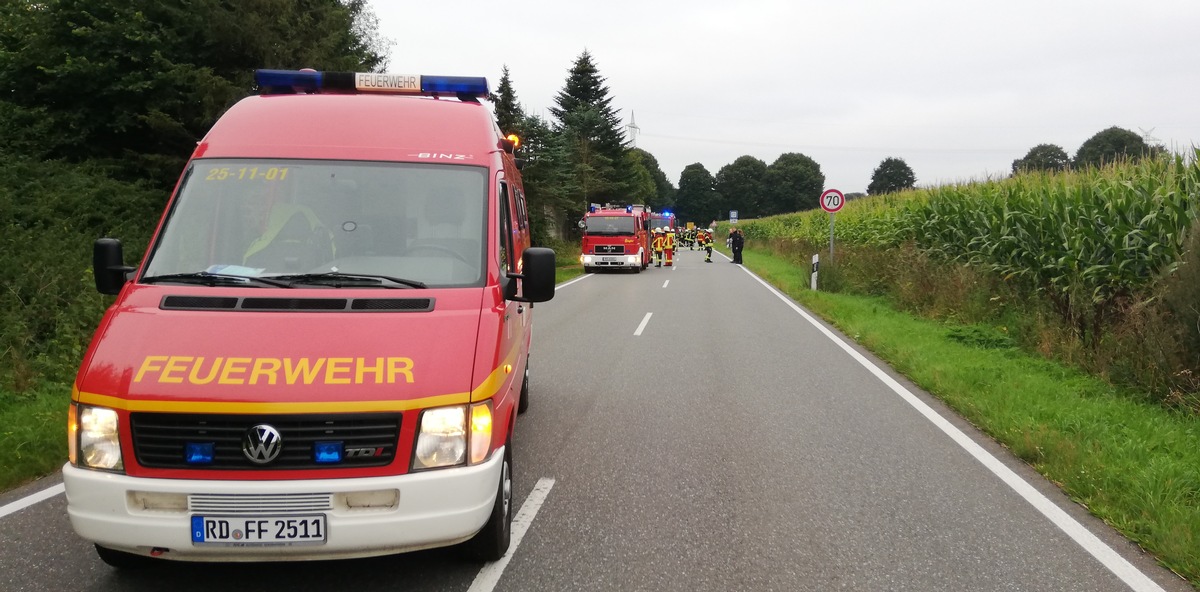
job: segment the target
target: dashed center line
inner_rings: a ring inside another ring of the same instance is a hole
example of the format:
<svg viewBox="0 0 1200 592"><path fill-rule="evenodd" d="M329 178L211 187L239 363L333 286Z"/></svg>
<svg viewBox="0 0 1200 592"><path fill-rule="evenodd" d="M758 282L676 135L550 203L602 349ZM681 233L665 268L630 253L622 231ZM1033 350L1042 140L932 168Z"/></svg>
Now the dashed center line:
<svg viewBox="0 0 1200 592"><path fill-rule="evenodd" d="M634 333L634 336L640 336L647 325L653 313L648 312L644 317Z"/></svg>
<svg viewBox="0 0 1200 592"><path fill-rule="evenodd" d="M666 280L663 285L662 287L665 288L667 287L670 281L671 280Z"/></svg>

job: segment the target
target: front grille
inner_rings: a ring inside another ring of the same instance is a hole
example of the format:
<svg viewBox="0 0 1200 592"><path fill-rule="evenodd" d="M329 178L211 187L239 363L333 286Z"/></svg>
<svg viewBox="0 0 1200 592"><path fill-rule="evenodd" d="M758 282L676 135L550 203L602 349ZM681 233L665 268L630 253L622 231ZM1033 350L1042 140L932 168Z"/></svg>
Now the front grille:
<svg viewBox="0 0 1200 592"><path fill-rule="evenodd" d="M596 245L593 251L597 254L624 254L625 250L624 245Z"/></svg>
<svg viewBox="0 0 1200 592"><path fill-rule="evenodd" d="M328 493L304 494L192 494L188 496L190 511L216 514L223 513L295 513L325 511L333 509L332 495Z"/></svg>
<svg viewBox="0 0 1200 592"><path fill-rule="evenodd" d="M232 470L330 469L380 466L388 464L395 458L400 424L400 414L261 415L205 415L149 413L131 413L131 424L135 455L140 465L153 468ZM243 454L243 440L249 428L261 424L271 425L279 432L282 445L280 455L268 464L254 464ZM355 451L336 463L316 463L313 445L317 442L342 442L346 451ZM189 443L213 443L213 462L204 464L186 463L184 446Z"/></svg>

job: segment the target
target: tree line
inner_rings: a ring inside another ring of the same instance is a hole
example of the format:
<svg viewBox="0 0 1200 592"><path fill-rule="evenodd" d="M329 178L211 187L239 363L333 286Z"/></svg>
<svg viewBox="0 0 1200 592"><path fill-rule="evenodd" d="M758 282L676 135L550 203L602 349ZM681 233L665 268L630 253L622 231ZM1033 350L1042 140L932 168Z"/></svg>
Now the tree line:
<svg viewBox="0 0 1200 592"><path fill-rule="evenodd" d="M1049 143L1040 144L1030 149L1024 157L1014 160L1011 168L1014 174L1033 171L1059 172L1072 168L1081 169L1097 167L1123 159L1135 159L1162 154L1166 150L1160 146L1149 145L1144 138L1131 131L1114 126L1097 133L1084 142L1076 152L1075 158L1071 158L1061 146Z"/></svg>
<svg viewBox="0 0 1200 592"><path fill-rule="evenodd" d="M0 272L6 287L0 291L0 387L25 388L40 375L69 376L106 302L90 288L90 247L98 236L121 237L132 258L142 254L167 198L195 144L230 105L252 92L255 68L379 71L385 69L389 42L379 34L378 21L366 0L8 0L0 3L0 231ZM527 196L539 245L550 239L553 228L564 229L593 202L645 203L657 210L672 209L682 220L706 224L738 209L744 219L815 208L826 179L818 163L802 153L785 153L770 164L747 154L711 173L699 162L683 168L676 188L651 153L628 144L619 112L592 56L586 50L575 59L547 119L524 112L506 67L492 99L500 129L521 136ZM877 167L869 193L881 193L911 187L916 178L902 159L888 158Z"/></svg>

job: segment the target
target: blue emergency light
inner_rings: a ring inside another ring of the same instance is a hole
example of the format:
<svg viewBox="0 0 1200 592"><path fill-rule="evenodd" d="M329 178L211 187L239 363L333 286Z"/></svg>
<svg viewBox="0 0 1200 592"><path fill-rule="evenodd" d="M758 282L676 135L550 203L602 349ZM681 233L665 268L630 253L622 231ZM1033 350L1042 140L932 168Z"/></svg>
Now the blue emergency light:
<svg viewBox="0 0 1200 592"><path fill-rule="evenodd" d="M633 206L631 205L627 205L626 208L626 212L628 213L632 213L633 210Z"/></svg>
<svg viewBox="0 0 1200 592"><path fill-rule="evenodd" d="M595 213L596 211L596 206L594 205L590 205L588 209L589 213Z"/></svg>
<svg viewBox="0 0 1200 592"><path fill-rule="evenodd" d="M343 441L326 441L324 442L314 442L314 461L319 464L337 463L342 461L344 453Z"/></svg>
<svg viewBox="0 0 1200 592"><path fill-rule="evenodd" d="M215 443L211 442L187 442L184 449L185 461L188 464L212 464L214 457L214 453Z"/></svg>
<svg viewBox="0 0 1200 592"><path fill-rule="evenodd" d="M320 72L312 70L280 70L258 69L254 75L261 94L283 94L328 92L335 93L357 93L406 94L432 96L445 95L456 95L461 99L474 99L487 96L489 92L486 77L437 76L384 73Z"/></svg>

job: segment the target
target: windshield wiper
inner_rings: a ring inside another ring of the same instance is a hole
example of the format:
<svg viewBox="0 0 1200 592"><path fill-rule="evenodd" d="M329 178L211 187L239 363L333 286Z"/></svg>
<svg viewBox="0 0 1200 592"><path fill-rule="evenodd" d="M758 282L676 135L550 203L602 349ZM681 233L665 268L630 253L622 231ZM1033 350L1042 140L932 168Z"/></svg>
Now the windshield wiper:
<svg viewBox="0 0 1200 592"><path fill-rule="evenodd" d="M404 287L411 288L427 288L426 284L419 281L383 275L333 272L318 273L270 276L272 280L287 281L289 285L300 284L306 284L329 285L335 287L361 287L365 284L371 286L376 286L393 289ZM392 285L383 283L389 281Z"/></svg>
<svg viewBox="0 0 1200 592"><path fill-rule="evenodd" d="M253 286L257 287L268 286L283 288L292 288L292 284L259 277L224 274L216 274L204 271L195 272L168 274L142 277L141 282L146 283L171 282L190 283L197 283L210 286Z"/></svg>

